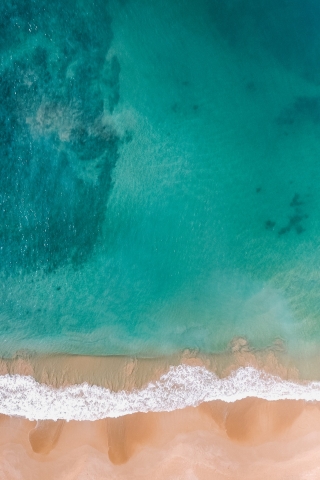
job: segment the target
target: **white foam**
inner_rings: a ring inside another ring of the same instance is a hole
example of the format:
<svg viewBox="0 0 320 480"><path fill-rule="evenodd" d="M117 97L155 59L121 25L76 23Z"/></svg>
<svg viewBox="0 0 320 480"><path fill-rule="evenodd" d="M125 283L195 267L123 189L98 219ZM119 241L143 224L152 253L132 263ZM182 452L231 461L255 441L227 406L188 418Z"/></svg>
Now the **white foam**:
<svg viewBox="0 0 320 480"><path fill-rule="evenodd" d="M251 367L240 368L227 378L221 379L203 367L195 367L184 365L176 367L171 367L168 373L164 375L157 381L140 390L113 392L106 388L85 384L56 389L46 385L37 383L31 376L9 375L0 376L0 413L25 417L31 420L57 419L74 420L95 420L107 417L116 417L137 412L159 411L170 411L188 406L196 406L200 403L215 400L221 400L231 402L248 397L256 397L268 400L291 399L302 399L308 401L320 401L320 382L298 383L283 380L278 377L266 374Z"/></svg>

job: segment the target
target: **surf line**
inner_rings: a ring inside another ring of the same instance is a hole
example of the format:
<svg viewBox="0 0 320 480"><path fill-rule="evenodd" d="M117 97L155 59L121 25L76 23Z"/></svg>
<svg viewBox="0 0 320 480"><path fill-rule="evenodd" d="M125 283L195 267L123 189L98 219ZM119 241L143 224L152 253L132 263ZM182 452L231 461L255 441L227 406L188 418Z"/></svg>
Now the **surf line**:
<svg viewBox="0 0 320 480"><path fill-rule="evenodd" d="M251 367L241 367L225 378L221 378L204 367L183 365L173 367L157 381L149 383L145 388L128 391L123 390L115 392L110 389L85 383L66 387L57 388L38 383L32 376L12 375L7 374L0 376L0 413L12 416L21 416L31 420L87 420L92 421L109 417L117 417L138 412L158 412L171 411L191 406L196 406L203 402L218 400L233 402L250 396L272 401L288 399L293 400L320 401L320 382L299 383L285 380Z"/></svg>

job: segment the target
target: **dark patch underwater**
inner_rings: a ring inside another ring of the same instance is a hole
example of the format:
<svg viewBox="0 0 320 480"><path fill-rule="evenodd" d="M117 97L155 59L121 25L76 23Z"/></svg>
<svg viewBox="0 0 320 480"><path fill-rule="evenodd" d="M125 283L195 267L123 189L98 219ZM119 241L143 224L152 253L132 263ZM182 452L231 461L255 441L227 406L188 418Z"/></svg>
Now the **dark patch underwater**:
<svg viewBox="0 0 320 480"><path fill-rule="evenodd" d="M0 269L9 272L42 268L50 270L67 263L80 266L92 252L99 239L112 183L112 171L117 160L119 139L115 131L103 118L104 108L112 113L119 99L119 80L120 66L116 56L107 63L106 56L112 40L111 21L107 9L107 2L99 1L91 4L84 2L56 2L12 0L3 2L0 7L2 60L0 70L0 248ZM109 90L109 100L106 105L100 84Z"/></svg>

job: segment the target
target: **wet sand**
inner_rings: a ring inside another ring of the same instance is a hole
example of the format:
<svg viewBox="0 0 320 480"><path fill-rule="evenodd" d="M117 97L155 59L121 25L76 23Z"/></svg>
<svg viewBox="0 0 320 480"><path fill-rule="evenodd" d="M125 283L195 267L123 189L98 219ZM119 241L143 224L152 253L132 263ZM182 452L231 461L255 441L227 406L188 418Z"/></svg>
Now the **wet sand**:
<svg viewBox="0 0 320 480"><path fill-rule="evenodd" d="M33 355L29 352L19 352L14 358L0 359L0 375L11 374L30 375L38 382L58 388L86 382L90 385L96 385L107 388L113 391L139 389L158 379L169 370L170 366L176 366L183 364L194 366L203 366L221 378L227 377L234 371L240 367L251 366L255 368L280 377L285 380L295 381L300 380L320 380L320 357L290 356L281 340L277 340L267 348L260 350L253 349L243 337L236 337L230 343L226 351L214 354L207 354L187 349L174 355L152 358L140 358L121 356L42 355Z"/></svg>
<svg viewBox="0 0 320 480"><path fill-rule="evenodd" d="M230 404L214 402L166 413L139 413L118 418L89 422L42 421L38 423L19 418L0 417L0 477L5 480L21 479L26 480L77 480L90 478L95 480L118 479L190 480L235 479L320 479L320 405L294 401L283 401L271 402L249 398Z"/></svg>
<svg viewBox="0 0 320 480"><path fill-rule="evenodd" d="M23 418L0 415L0 478L4 480L18 479L31 480L134 479L172 480L253 479L320 479L320 403L290 400L267 401L256 398L247 398L231 403L214 401L170 412L135 413L117 418L107 418L95 421L30 421ZM138 359L124 357L36 356L21 351L15 358L0 360L0 374L32 375L38 382L57 387L86 382L115 390L141 388L168 371L169 367L183 363L195 366L202 365L222 377L228 376L233 370L241 366L251 366L279 376L284 379L298 381L317 380L318 358L292 358L286 352L282 343L278 340L269 348L259 351L250 348L245 339L237 338L231 342L227 351L216 355L206 355L187 350L171 357Z"/></svg>

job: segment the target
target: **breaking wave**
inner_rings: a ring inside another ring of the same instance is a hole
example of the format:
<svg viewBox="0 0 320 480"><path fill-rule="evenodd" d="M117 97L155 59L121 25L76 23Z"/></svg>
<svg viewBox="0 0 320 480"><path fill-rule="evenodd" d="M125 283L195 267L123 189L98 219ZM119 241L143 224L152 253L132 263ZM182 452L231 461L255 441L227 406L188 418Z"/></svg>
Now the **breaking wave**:
<svg viewBox="0 0 320 480"><path fill-rule="evenodd" d="M221 379L203 367L195 367L184 365L173 367L157 381L150 383L144 388L139 390L114 392L106 388L84 384L65 387L57 389L37 382L32 376L6 375L0 376L0 413L25 417L31 420L59 419L72 420L94 420L110 417L117 417L138 412L152 412L171 411L189 406L196 406L203 402L222 400L226 402L232 402L248 397L255 397L268 400L280 400L285 399L313 401L320 401L320 382L299 383L283 380L279 377L267 374L252 367L240 368L228 377Z"/></svg>

